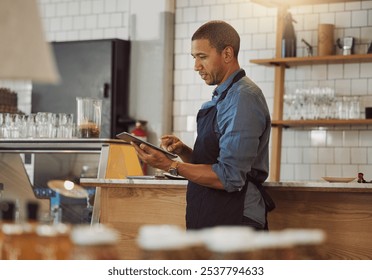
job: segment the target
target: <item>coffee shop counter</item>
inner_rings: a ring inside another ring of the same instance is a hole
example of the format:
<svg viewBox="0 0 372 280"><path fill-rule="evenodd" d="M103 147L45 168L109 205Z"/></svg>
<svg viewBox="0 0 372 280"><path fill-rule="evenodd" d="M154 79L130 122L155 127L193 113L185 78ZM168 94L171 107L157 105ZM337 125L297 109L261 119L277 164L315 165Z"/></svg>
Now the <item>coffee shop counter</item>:
<svg viewBox="0 0 372 280"><path fill-rule="evenodd" d="M154 179L150 180L146 179L80 179L81 186L95 186L100 187L100 223L111 226L121 233L121 237L118 246L119 255L123 259L142 259L141 253L137 245L136 240L140 226L147 224L171 224L178 225L185 229L185 213L186 201L185 197L187 180L178 180Z"/></svg>
<svg viewBox="0 0 372 280"><path fill-rule="evenodd" d="M327 234L327 240L323 247L324 253L326 259L372 259L372 240L369 235L372 231L372 184L368 183L358 183L355 181L348 183L331 183L325 182L269 182L265 184L267 190L276 203L276 209L269 214L269 225L271 230L289 228L319 228L324 230Z"/></svg>
<svg viewBox="0 0 372 280"><path fill-rule="evenodd" d="M279 230L289 228L314 228L323 229L327 235L327 240L323 247L323 254L325 259L372 259L372 240L370 236L372 229L372 184L315 182L266 182L265 187L275 201L276 209L268 214L270 230ZM114 227L121 232L120 252L123 259L140 259L141 255L136 243L136 239L140 226L146 224L174 224L185 227L185 197L187 181L180 180L97 179L82 179L81 184L87 186L101 186L101 209L100 222Z"/></svg>

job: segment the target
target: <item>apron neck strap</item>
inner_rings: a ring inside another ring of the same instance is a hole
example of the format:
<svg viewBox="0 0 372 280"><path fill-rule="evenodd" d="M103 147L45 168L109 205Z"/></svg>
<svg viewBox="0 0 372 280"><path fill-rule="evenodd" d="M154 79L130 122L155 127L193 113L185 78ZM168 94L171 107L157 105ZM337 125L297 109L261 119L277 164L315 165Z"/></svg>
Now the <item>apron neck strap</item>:
<svg viewBox="0 0 372 280"><path fill-rule="evenodd" d="M235 76L232 81L229 85L222 93L220 97L217 102L219 102L223 100L226 96L228 92L230 89L234 84L235 83L245 76L246 74L244 70L240 70Z"/></svg>

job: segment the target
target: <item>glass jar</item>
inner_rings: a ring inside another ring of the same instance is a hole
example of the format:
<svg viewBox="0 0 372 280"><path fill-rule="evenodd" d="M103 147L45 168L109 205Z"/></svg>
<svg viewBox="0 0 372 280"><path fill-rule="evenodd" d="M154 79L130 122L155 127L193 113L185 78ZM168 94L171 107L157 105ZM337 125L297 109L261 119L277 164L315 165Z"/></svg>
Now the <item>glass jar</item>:
<svg viewBox="0 0 372 280"><path fill-rule="evenodd" d="M70 236L72 241L73 247L70 258L74 260L119 260L119 255L116 248L119 237L118 231L101 224L90 226L92 225L80 225L73 227L72 231Z"/></svg>

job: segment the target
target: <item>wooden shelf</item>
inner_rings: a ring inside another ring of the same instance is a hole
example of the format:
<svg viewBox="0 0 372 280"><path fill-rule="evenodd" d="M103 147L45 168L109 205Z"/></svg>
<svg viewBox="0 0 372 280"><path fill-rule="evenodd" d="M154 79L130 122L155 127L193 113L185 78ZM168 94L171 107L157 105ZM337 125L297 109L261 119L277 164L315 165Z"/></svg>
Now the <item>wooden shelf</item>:
<svg viewBox="0 0 372 280"><path fill-rule="evenodd" d="M333 119L331 120L272 120L272 126L277 127L275 126L284 127L312 127L333 126L338 126L359 125L372 125L372 119L355 119L345 120L337 119Z"/></svg>
<svg viewBox="0 0 372 280"><path fill-rule="evenodd" d="M355 54L351 55L340 55L322 56L300 57L279 58L265 59L254 59L249 62L265 66L279 66L283 65L287 68L294 66L298 66L318 64L325 64L332 63L330 64L345 63L353 63L372 62L372 54Z"/></svg>
<svg viewBox="0 0 372 280"><path fill-rule="evenodd" d="M326 0L328 1L320 0L253 0L252 2L268 7L279 7L286 6L290 7L295 6L310 5L323 4L327 3L328 4L337 3L348 2L365 1L363 0Z"/></svg>
<svg viewBox="0 0 372 280"><path fill-rule="evenodd" d="M327 56L296 57L282 58L280 56L282 49L282 38L284 23L284 19L288 9L292 6L324 4L329 4L347 2L366 1L364 0L273 0L251 0L255 3L269 7L273 7L277 8L277 23L276 42L275 46L276 50L276 58L264 59L256 59L250 60L250 62L259 65L274 67L274 95L272 116L271 151L270 174L270 180L275 182L280 180L280 176L282 137L283 128L292 127L312 127L335 126L370 125L372 125L372 120L281 120L283 116L284 93L285 87L285 73L287 68L299 66L323 64L339 64L362 63L368 63L372 62L372 54L335 55Z"/></svg>

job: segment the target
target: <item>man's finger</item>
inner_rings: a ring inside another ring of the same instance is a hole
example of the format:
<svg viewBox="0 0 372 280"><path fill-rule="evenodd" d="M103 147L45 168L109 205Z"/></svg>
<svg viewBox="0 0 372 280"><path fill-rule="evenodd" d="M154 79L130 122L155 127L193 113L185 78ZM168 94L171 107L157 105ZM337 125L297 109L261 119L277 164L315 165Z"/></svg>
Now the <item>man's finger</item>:
<svg viewBox="0 0 372 280"><path fill-rule="evenodd" d="M149 151L148 150L148 146L142 143L139 145L139 146L141 150L143 150L145 152Z"/></svg>

